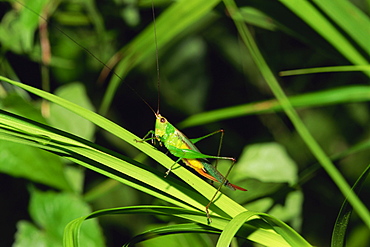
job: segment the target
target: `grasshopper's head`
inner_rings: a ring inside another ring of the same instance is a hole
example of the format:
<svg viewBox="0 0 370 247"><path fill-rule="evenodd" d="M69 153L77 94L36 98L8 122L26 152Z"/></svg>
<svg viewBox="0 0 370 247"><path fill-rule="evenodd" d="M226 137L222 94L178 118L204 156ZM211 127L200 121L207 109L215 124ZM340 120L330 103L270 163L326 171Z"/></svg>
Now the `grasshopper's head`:
<svg viewBox="0 0 370 247"><path fill-rule="evenodd" d="M167 119L162 116L158 113L156 113L156 117L155 132L155 136L158 137L162 137L166 134L166 130L168 123Z"/></svg>

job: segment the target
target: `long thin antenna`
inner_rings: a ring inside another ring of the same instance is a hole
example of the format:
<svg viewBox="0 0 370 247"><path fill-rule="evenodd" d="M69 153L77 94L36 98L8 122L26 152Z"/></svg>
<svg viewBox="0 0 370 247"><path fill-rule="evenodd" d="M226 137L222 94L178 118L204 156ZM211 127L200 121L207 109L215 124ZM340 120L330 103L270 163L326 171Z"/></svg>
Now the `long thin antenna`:
<svg viewBox="0 0 370 247"><path fill-rule="evenodd" d="M123 78L116 73L113 68L110 67L105 63L101 60L89 50L87 48L80 44L69 35L61 29L58 25L54 24L53 27L55 28L68 38L70 40L83 50L88 54L99 62L104 67L108 69L112 74L116 76L132 91L147 105L154 114L157 114L154 110L144 98L131 86L126 82L125 82ZM22 2L17 0L14 0L25 8L34 13L42 19L47 23L49 23L48 19L42 16L35 11L30 8ZM157 62L158 78L159 76L158 56L158 54L157 57ZM153 8L153 12L154 14L154 10ZM155 28L155 23L154 26Z"/></svg>
<svg viewBox="0 0 370 247"><path fill-rule="evenodd" d="M154 34L155 43L156 51L156 56L157 82L157 114L161 113L160 112L160 73L159 64L158 51L157 36L156 21L154 7L154 0L152 0L152 14L153 18Z"/></svg>

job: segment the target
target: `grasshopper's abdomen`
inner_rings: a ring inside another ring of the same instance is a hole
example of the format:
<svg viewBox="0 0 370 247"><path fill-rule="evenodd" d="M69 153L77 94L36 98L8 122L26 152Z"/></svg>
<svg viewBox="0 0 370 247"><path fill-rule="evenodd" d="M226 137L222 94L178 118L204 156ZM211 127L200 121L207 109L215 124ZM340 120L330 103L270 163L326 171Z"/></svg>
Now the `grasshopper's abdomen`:
<svg viewBox="0 0 370 247"><path fill-rule="evenodd" d="M199 159L183 159L183 162L187 165L191 167L201 175L213 181L217 182L222 183L227 187L232 190L237 190L246 191L246 189L240 187L230 183L213 165Z"/></svg>

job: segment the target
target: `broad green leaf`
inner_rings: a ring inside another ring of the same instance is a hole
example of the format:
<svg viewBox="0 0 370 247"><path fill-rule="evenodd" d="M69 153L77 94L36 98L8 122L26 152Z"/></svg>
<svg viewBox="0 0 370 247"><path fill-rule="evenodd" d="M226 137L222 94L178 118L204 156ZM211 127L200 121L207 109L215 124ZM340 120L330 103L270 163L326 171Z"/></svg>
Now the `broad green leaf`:
<svg viewBox="0 0 370 247"><path fill-rule="evenodd" d="M12 50L17 53L21 53L23 52L30 53L34 49L34 33L38 26L39 22L39 16L37 16L41 14L43 6L48 2L45 0L34 0L30 1L27 1L28 8L23 8L19 1L14 1L15 3L19 7L19 11L9 12L7 14L2 20L0 26L0 38L1 42L5 47L7 49Z"/></svg>
<svg viewBox="0 0 370 247"><path fill-rule="evenodd" d="M37 226L30 222L28 221L22 220L17 223L17 231L14 237L15 241L13 245L15 247L39 246L44 246L47 244L52 244L54 247L54 244L47 241L47 237ZM58 242L57 245L62 246Z"/></svg>
<svg viewBox="0 0 370 247"><path fill-rule="evenodd" d="M295 163L289 156L284 148L280 145L276 143L266 143L262 144L255 144L247 146L244 150L242 155L239 159L237 164L234 169L233 173L243 175L245 174L248 177L257 179L264 182L287 183L291 185L296 184L298 177L298 169Z"/></svg>
<svg viewBox="0 0 370 247"><path fill-rule="evenodd" d="M87 214L90 210L89 206L77 196L69 193L43 192L31 188L30 215L33 223L22 221L18 224L19 230L16 235L16 239L15 246L62 246L63 242L63 231L68 222L77 217L83 214ZM104 241L101 230L98 225L96 220L91 220L86 223L79 236L81 241L87 246L104 246Z"/></svg>
<svg viewBox="0 0 370 247"><path fill-rule="evenodd" d="M67 190L71 190L71 186L67 180L64 171L64 163L62 159L42 150L36 149L32 147L20 145L20 144L0 140L0 172L6 173L15 177L20 177L28 179L35 182L42 183L57 188ZM0 100L1 108L39 122L46 123L46 120L41 115L39 108L27 99L27 95L23 93L23 97L19 91L19 93L12 91L4 98Z"/></svg>
<svg viewBox="0 0 370 247"><path fill-rule="evenodd" d="M50 107L50 116L48 119L51 125L55 127L89 140L93 137L94 130L95 130L94 126L91 122L80 116L56 104L52 103ZM72 83L67 85L60 87L56 90L55 95L67 100L92 111L95 111L86 93L85 89L83 85L78 83Z"/></svg>
<svg viewBox="0 0 370 247"><path fill-rule="evenodd" d="M28 146L3 140L0 139L0 172L8 174L12 176L24 178L35 182L40 183L60 189L71 191L71 187L66 178L63 169L64 165L60 157L51 154L45 151Z"/></svg>

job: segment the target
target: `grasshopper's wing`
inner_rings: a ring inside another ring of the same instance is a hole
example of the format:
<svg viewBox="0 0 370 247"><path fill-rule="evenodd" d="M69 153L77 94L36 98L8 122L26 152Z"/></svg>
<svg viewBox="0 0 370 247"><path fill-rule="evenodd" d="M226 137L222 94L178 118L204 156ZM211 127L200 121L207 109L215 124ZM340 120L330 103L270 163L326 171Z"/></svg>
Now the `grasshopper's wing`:
<svg viewBox="0 0 370 247"><path fill-rule="evenodd" d="M176 132L175 133L180 140L185 144L185 148L183 145L183 149L189 149L194 151L198 153L199 153L199 157L195 158L201 161L206 163L211 164L211 162L207 159L203 157L207 155L202 154L198 148L192 143L188 137L178 130L176 128Z"/></svg>

